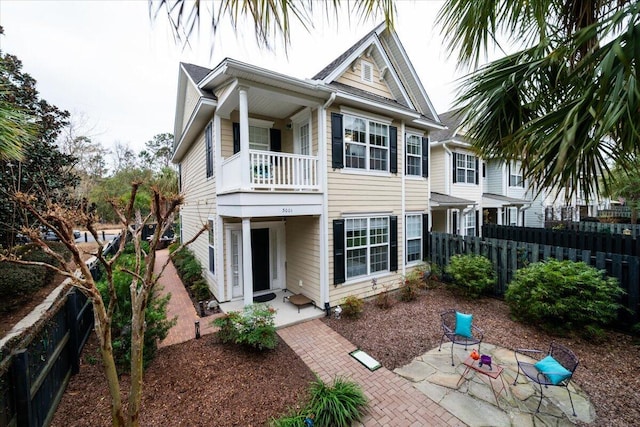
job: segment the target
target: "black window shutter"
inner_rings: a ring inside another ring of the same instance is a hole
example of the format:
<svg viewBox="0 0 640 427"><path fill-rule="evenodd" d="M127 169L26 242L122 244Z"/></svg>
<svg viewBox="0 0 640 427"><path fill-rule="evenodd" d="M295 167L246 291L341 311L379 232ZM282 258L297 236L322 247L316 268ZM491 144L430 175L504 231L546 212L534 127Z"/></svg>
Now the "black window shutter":
<svg viewBox="0 0 640 427"><path fill-rule="evenodd" d="M479 216L480 212L481 211L477 210L475 212L475 235L478 236L480 235L480 228L479 230L480 225Z"/></svg>
<svg viewBox="0 0 640 427"><path fill-rule="evenodd" d="M482 177L485 178L486 178L486 162L483 162L482 165Z"/></svg>
<svg viewBox="0 0 640 427"><path fill-rule="evenodd" d="M458 212L454 210L452 213L452 234L458 234Z"/></svg>
<svg viewBox="0 0 640 427"><path fill-rule="evenodd" d="M338 219L333 221L333 236L334 258L334 286L345 282L345 219Z"/></svg>
<svg viewBox="0 0 640 427"><path fill-rule="evenodd" d="M281 144L281 133L280 129L276 129L272 128L270 130L270 146L271 151L277 152L281 152L282 151Z"/></svg>
<svg viewBox="0 0 640 427"><path fill-rule="evenodd" d="M213 274L215 274L215 252L214 247L210 246L209 247L209 271Z"/></svg>
<svg viewBox="0 0 640 427"><path fill-rule="evenodd" d="M391 126L389 128L390 150L390 173L397 173L398 158L397 141L397 127Z"/></svg>
<svg viewBox="0 0 640 427"><path fill-rule="evenodd" d="M422 176L426 178L427 177L429 176L428 166L429 144L429 139L426 137L422 137Z"/></svg>
<svg viewBox="0 0 640 427"><path fill-rule="evenodd" d="M391 216L390 219L390 258L389 269L394 272L398 270L398 225L397 216Z"/></svg>
<svg viewBox="0 0 640 427"><path fill-rule="evenodd" d="M235 121L232 125L233 137L233 150L234 154L238 153L240 150L240 124L236 122Z"/></svg>
<svg viewBox="0 0 640 427"><path fill-rule="evenodd" d="M430 259L429 246L429 214L422 214L422 240L423 252L422 256L423 260Z"/></svg>
<svg viewBox="0 0 640 427"><path fill-rule="evenodd" d="M205 129L205 134L206 156L206 178L213 176L213 158L212 135L212 125L210 122Z"/></svg>
<svg viewBox="0 0 640 427"><path fill-rule="evenodd" d="M513 186L513 182L511 172L511 166L509 163L508 168L508 179L509 183L508 184L509 186Z"/></svg>
<svg viewBox="0 0 640 427"><path fill-rule="evenodd" d="M457 153L454 152L452 156L453 161L452 170L452 175L453 183L456 183L457 181Z"/></svg>
<svg viewBox="0 0 640 427"><path fill-rule="evenodd" d="M332 151L332 168L336 169L344 167L344 163L343 128L343 115L336 113L331 113L331 119Z"/></svg>
<svg viewBox="0 0 640 427"><path fill-rule="evenodd" d="M475 184L478 185L479 183L479 160L477 156L475 159Z"/></svg>

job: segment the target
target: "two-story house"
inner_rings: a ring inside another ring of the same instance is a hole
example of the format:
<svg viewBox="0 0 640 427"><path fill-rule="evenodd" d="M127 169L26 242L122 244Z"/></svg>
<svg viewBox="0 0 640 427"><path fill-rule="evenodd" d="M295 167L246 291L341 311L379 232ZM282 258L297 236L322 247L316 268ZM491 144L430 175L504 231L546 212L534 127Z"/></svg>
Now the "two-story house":
<svg viewBox="0 0 640 427"><path fill-rule="evenodd" d="M522 226L526 225L525 220L525 215L531 204L532 193L528 185L528 180L524 179L519 162L508 162L492 159L483 163L483 186L484 190L482 200L483 223L503 225Z"/></svg>
<svg viewBox="0 0 640 427"><path fill-rule="evenodd" d="M430 199L432 223L432 231L474 236L479 235L482 222L481 214L482 210L483 183L482 176L482 161L473 150L460 125L462 118L456 109L438 116L446 128L431 133L431 162L432 166Z"/></svg>
<svg viewBox="0 0 640 427"><path fill-rule="evenodd" d="M429 209L429 133L443 127L397 35L380 24L311 79L299 79L227 58L212 69L186 64L180 64L175 125L174 162L180 165L180 186L185 198L180 217L182 237L192 236L205 221L210 231L189 246L205 267L209 286L218 301L240 300L251 305L254 296L283 289L306 295L320 306L335 306L347 295L370 296L383 290L383 286L397 287L407 269L423 259Z"/></svg>

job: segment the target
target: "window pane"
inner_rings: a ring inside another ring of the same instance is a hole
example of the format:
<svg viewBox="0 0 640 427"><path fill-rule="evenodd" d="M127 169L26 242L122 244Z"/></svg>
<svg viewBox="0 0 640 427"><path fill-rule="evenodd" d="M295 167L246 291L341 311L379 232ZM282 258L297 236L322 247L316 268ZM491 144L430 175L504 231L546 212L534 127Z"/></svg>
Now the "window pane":
<svg viewBox="0 0 640 427"><path fill-rule="evenodd" d="M372 247L371 250L370 263L371 261L371 272L374 273L374 272L383 271L388 269L387 265L388 255L388 246L386 245L376 247Z"/></svg>
<svg viewBox="0 0 640 427"><path fill-rule="evenodd" d="M347 247L349 248L366 246L367 242L367 219L349 219L346 221L346 225Z"/></svg>
<svg viewBox="0 0 640 427"><path fill-rule="evenodd" d="M388 239L388 218L371 218L370 223L370 245L387 243Z"/></svg>
<svg viewBox="0 0 640 427"><path fill-rule="evenodd" d="M253 126L249 126L249 137L250 149L269 151L269 128L262 128Z"/></svg>
<svg viewBox="0 0 640 427"><path fill-rule="evenodd" d="M422 225L421 216L417 215L406 216L406 227L407 239L416 238L420 238L422 233L421 226Z"/></svg>
<svg viewBox="0 0 640 427"><path fill-rule="evenodd" d="M422 175L421 170L421 159L420 157L412 156L411 155L407 157L407 175L411 175L420 176Z"/></svg>
<svg viewBox="0 0 640 427"><path fill-rule="evenodd" d="M461 182L462 183L466 182L466 170L464 169L457 169L457 182Z"/></svg>
<svg viewBox="0 0 640 427"><path fill-rule="evenodd" d="M373 122L369 122L370 140L370 144L373 145L385 147L387 146L388 134L388 126L378 123Z"/></svg>
<svg viewBox="0 0 640 427"><path fill-rule="evenodd" d="M370 149L370 170L378 170L387 171L387 156L388 150L372 147Z"/></svg>
<svg viewBox="0 0 640 427"><path fill-rule="evenodd" d="M466 182L469 183L475 183L475 170L467 170L467 177Z"/></svg>
<svg viewBox="0 0 640 427"><path fill-rule="evenodd" d="M421 260L421 249L422 243L421 239L414 239L407 242L407 262L417 261Z"/></svg>
<svg viewBox="0 0 640 427"><path fill-rule="evenodd" d="M421 142L420 138L414 135L411 135L407 140L407 153L420 156L421 154Z"/></svg>
<svg viewBox="0 0 640 427"><path fill-rule="evenodd" d="M347 278L354 277L367 274L367 252L366 247L362 249L353 249L355 250L347 249L347 257L346 261L347 265Z"/></svg>
<svg viewBox="0 0 640 427"><path fill-rule="evenodd" d="M346 162L346 167L351 168L359 168L363 169L366 168L366 160L365 156L366 152L365 146L353 143L345 143L346 156L345 160Z"/></svg>
<svg viewBox="0 0 640 427"><path fill-rule="evenodd" d="M349 116L344 116L345 142L357 142L366 143L366 122L362 119L357 118Z"/></svg>

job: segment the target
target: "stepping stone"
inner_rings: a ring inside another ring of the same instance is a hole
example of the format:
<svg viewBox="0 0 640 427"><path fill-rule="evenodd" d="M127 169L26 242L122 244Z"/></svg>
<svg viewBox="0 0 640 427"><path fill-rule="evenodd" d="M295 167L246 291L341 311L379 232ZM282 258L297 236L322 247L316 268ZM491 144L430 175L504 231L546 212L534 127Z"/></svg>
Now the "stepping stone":
<svg viewBox="0 0 640 427"><path fill-rule="evenodd" d="M418 383L413 384L414 387L435 402L438 403L451 391L451 389L431 383L428 381L423 381Z"/></svg>
<svg viewBox="0 0 640 427"><path fill-rule="evenodd" d="M482 427L486 426L501 427L511 427L511 422L507 414L495 406L461 393L455 392L446 395L439 404L461 420L471 427Z"/></svg>
<svg viewBox="0 0 640 427"><path fill-rule="evenodd" d="M393 372L407 379L412 382L418 382L423 380L436 372L436 369L432 366L419 360L414 359L411 363L400 368L396 368Z"/></svg>

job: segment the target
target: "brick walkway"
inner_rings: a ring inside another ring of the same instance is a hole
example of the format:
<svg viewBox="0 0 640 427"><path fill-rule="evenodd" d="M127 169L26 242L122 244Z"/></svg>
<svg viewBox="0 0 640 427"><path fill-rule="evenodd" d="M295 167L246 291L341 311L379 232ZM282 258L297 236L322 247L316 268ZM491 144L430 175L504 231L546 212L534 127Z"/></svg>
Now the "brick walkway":
<svg viewBox="0 0 640 427"><path fill-rule="evenodd" d="M365 427L400 426L464 426L465 424L417 390L409 382L383 367L371 372L348 354L357 348L318 319L277 330L280 336L323 381L329 382L338 375L356 381L362 386L369 401L369 408L362 422Z"/></svg>
<svg viewBox="0 0 640 427"><path fill-rule="evenodd" d="M159 347L162 347L184 342L195 338L195 327L194 322L199 319L201 335L212 333L216 329L210 324L216 316L209 316L201 319L197 314L188 294L181 281L173 264L169 263L158 283L161 296L171 292L171 298L167 307L167 317L170 319L177 316L177 324L169 331L168 335L164 340L160 342ZM156 271L158 271L167 259L169 255L168 249L157 251L156 256Z"/></svg>

